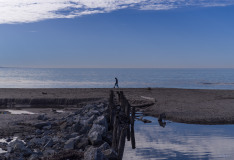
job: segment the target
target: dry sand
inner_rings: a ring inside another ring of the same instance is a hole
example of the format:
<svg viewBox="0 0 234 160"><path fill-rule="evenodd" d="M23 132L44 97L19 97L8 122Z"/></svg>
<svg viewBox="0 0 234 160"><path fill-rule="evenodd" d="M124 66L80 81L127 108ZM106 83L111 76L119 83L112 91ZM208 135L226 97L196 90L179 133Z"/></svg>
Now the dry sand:
<svg viewBox="0 0 234 160"><path fill-rule="evenodd" d="M142 107L137 107L146 114L157 117L160 113L165 113L168 119L174 121L187 123L210 124L234 124L234 90L204 90L182 89L158 88L132 88L130 89L127 88L123 89L113 89L116 91L123 91L126 96L130 101L131 105L140 106ZM23 99L30 99L31 102L35 99L43 100L47 99L80 99L79 103L83 104L91 102L107 100L108 98L110 89L93 88L91 89L0 89L0 102L7 101L19 101ZM143 106L149 104L153 104L153 105L146 107ZM1 107L7 107L2 105Z"/></svg>

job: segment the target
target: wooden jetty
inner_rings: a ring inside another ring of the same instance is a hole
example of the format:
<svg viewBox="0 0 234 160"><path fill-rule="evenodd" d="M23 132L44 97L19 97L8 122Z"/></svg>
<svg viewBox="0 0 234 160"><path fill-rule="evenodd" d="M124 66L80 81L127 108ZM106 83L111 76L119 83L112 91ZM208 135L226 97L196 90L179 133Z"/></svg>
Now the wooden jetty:
<svg viewBox="0 0 234 160"><path fill-rule="evenodd" d="M112 139L112 149L114 149L118 154L118 159L121 160L123 156L126 138L129 142L131 139L132 148L134 149L136 148L134 131L135 113L135 106L131 106L122 91L118 91L117 90L116 95L113 90L110 91L109 104L109 121L110 119L109 127L112 131L113 134Z"/></svg>

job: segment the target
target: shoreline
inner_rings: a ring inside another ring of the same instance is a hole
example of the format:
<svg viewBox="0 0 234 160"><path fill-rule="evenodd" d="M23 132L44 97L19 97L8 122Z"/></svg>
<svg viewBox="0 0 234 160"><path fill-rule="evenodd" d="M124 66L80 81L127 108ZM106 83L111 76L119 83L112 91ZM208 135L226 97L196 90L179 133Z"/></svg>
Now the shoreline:
<svg viewBox="0 0 234 160"><path fill-rule="evenodd" d="M67 107L79 107L86 104L108 100L110 90L119 91L123 91L131 105L137 106L137 110L142 112L147 115L158 117L161 113L165 113L168 120L185 123L204 124L234 124L234 90L189 89L167 88L121 88L119 89L107 88L42 88L38 89L0 88L0 108L40 108L44 107L46 108L53 107L57 108L58 106L66 108Z"/></svg>

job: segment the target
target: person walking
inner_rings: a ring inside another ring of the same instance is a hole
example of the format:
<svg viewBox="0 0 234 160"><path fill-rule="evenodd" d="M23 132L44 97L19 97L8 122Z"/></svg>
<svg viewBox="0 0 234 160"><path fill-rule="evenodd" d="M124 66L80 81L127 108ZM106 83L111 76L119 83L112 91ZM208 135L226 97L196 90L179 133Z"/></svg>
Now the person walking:
<svg viewBox="0 0 234 160"><path fill-rule="evenodd" d="M118 88L119 88L118 84L118 80L115 76L115 82L116 80L114 87L115 89L115 87Z"/></svg>

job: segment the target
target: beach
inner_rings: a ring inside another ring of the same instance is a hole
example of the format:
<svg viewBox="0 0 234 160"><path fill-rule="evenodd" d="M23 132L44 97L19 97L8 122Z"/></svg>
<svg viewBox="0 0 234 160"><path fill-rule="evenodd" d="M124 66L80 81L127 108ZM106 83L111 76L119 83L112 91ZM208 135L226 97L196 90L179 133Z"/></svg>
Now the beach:
<svg viewBox="0 0 234 160"><path fill-rule="evenodd" d="M125 95L131 104L132 105L136 106L137 110L142 112L148 115L158 117L161 113L166 113L166 119L177 122L201 124L234 124L234 90L212 90L190 89L159 88L158 88L123 88L119 89L112 89L115 91L123 91ZM78 108L85 104L104 101L108 101L109 93L111 89L109 88L87 88L68 89L64 88L60 89L19 89L0 89L0 100L1 104L0 107L3 109L7 107L16 108L49 108L54 108L59 107L63 108L76 107Z"/></svg>

